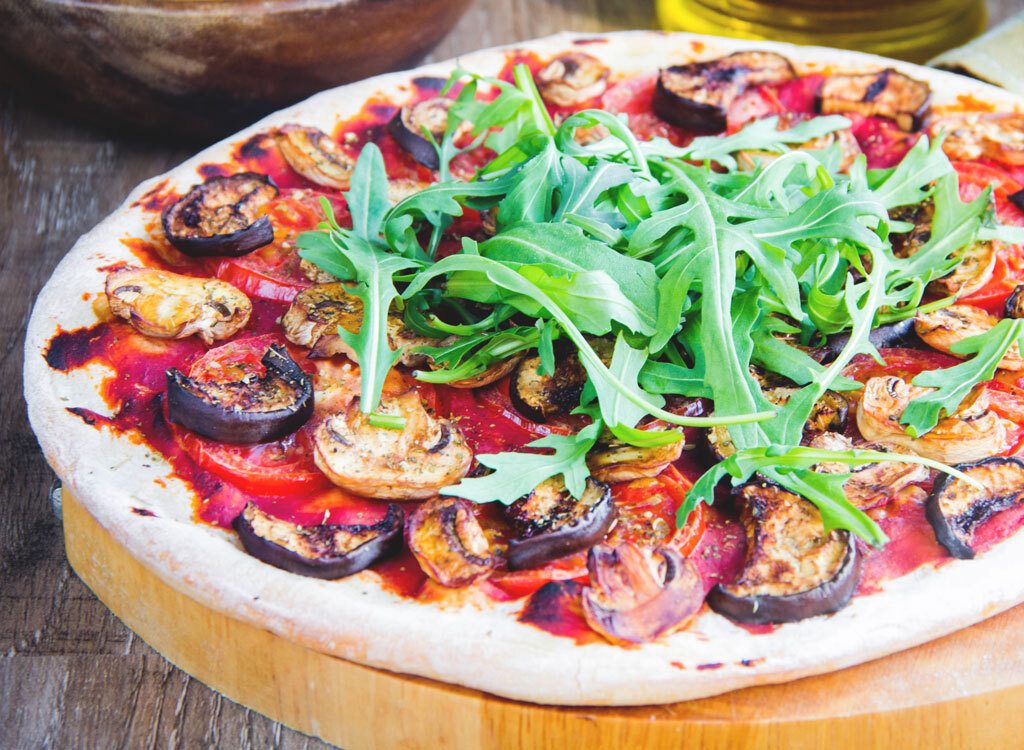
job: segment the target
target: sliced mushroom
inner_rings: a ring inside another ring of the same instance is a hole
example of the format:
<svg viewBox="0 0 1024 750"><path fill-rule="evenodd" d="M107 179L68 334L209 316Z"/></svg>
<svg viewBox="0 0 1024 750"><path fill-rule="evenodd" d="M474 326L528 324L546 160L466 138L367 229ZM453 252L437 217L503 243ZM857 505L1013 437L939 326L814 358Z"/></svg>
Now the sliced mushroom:
<svg viewBox="0 0 1024 750"><path fill-rule="evenodd" d="M840 151L839 171L846 171L862 152L859 144L851 129L845 128L800 144L793 148L808 151L821 151L829 148L838 142ZM756 150L742 150L735 154L740 171L752 171L758 166L767 166L781 155L776 152ZM777 126L779 130L789 129L811 118L811 115L800 113L782 113L779 117Z"/></svg>
<svg viewBox="0 0 1024 750"><path fill-rule="evenodd" d="M615 508L609 487L601 482L588 478L582 497L578 499L569 494L560 476L546 480L527 496L513 503L507 511L519 534L509 542L507 556L509 570L516 570L539 567L555 559L588 549L603 539L615 519Z"/></svg>
<svg viewBox="0 0 1024 750"><path fill-rule="evenodd" d="M619 440L606 431L587 456L587 464L592 476L597 480L611 484L642 478L657 476L672 462L678 459L682 453L684 440L665 445L645 448L634 446ZM658 421L640 429L667 429L669 425Z"/></svg>
<svg viewBox="0 0 1024 750"><path fill-rule="evenodd" d="M309 420L315 410L312 384L308 376L291 358L282 346L271 345L260 361L266 369L263 377L249 377L237 382L204 382L192 379L175 369L167 370L167 412L170 421L205 437L228 443L262 443L279 439L295 431Z"/></svg>
<svg viewBox="0 0 1024 750"><path fill-rule="evenodd" d="M849 75L833 75L824 80L817 94L817 108L823 114L835 114L856 113L868 116L879 116L893 120L904 131L915 131L920 129L930 105L931 90L927 82L919 81L890 68L876 73Z"/></svg>
<svg viewBox="0 0 1024 750"><path fill-rule="evenodd" d="M952 160L973 161L983 157L1014 166L1024 165L1024 114L988 113L968 113L937 119L930 124L929 131L934 138L944 132L943 150Z"/></svg>
<svg viewBox="0 0 1024 750"><path fill-rule="evenodd" d="M490 550L488 540L468 501L462 499L437 497L426 502L410 514L406 526L405 535L407 544L423 571L432 579L443 586L451 588L463 587L489 575L494 569L495 559Z"/></svg>
<svg viewBox="0 0 1024 750"><path fill-rule="evenodd" d="M155 338L181 339L196 334L206 345L232 336L246 325L252 312L251 302L245 294L230 284L219 280L188 276L152 269L130 268L108 274L105 285L105 290L111 312L127 321L139 332Z"/></svg>
<svg viewBox="0 0 1024 750"><path fill-rule="evenodd" d="M975 529L998 512L1024 501L1024 461L1013 457L991 457L969 464L962 464L955 467L982 484L984 489L974 488L961 479L945 474L936 484L926 503L926 515L934 530L938 541L955 557L962 559L972 559L976 553L972 543Z"/></svg>
<svg viewBox="0 0 1024 750"><path fill-rule="evenodd" d="M940 420L934 429L919 438L910 437L899 420L912 399L930 391L930 389L912 385L897 377L883 376L869 379L857 408L857 425L862 435L869 441L883 441L928 458L950 464L973 461L999 453L1003 450L1006 437L1006 428L1003 420L990 410L988 393L984 386L976 387L961 404L955 413Z"/></svg>
<svg viewBox="0 0 1024 750"><path fill-rule="evenodd" d="M632 543L624 543L614 547L599 545L593 548L588 555L590 586L582 589L583 614L590 627L614 643L648 643L683 627L699 612L704 600L703 582L695 564L670 547L658 547L652 550L649 557Z"/></svg>
<svg viewBox="0 0 1024 750"><path fill-rule="evenodd" d="M950 273L929 283L928 290L937 296L966 296L979 290L991 280L996 262L996 244L991 241L975 242L959 249L952 255L961 261ZM928 243L931 238L932 224L934 216L934 203L930 199L919 205L902 207L890 211L891 219L913 223L914 227L910 232L890 234L894 254L903 258L912 256Z"/></svg>
<svg viewBox="0 0 1024 750"><path fill-rule="evenodd" d="M931 312L917 314L914 324L917 335L927 344L936 350L964 359L965 355L956 353L952 349L953 345L968 338L986 333L998 323L998 319L981 309L968 305L951 305L945 308ZM999 363L999 368L1014 371L1024 370L1024 361L1021 357L1018 345L1014 343Z"/></svg>
<svg viewBox="0 0 1024 750"><path fill-rule="evenodd" d="M281 127L275 134L275 139L282 154L290 166L303 177L319 185L339 189L347 189L355 163L353 159L343 151L336 141L319 129L292 124L288 124Z"/></svg>
<svg viewBox="0 0 1024 750"><path fill-rule="evenodd" d="M558 107L572 107L581 105L603 94L606 88L609 68L596 58L583 52L573 51L559 55L549 62L536 76L537 86L543 98Z"/></svg>
<svg viewBox="0 0 1024 750"><path fill-rule="evenodd" d="M437 494L438 490L456 483L468 473L472 460L472 454L457 426L450 421L430 415L415 389L398 396L381 399L376 414L404 418L405 424L400 430L373 426L359 408L359 398L353 399L344 412L331 416L318 426L314 434L314 461L333 483L354 494L366 497L390 499L424 499Z"/></svg>
<svg viewBox="0 0 1024 750"><path fill-rule="evenodd" d="M785 57L771 52L748 51L739 52L713 60L669 67L660 71L653 99L653 107L658 116L670 123L698 133L719 133L727 128L727 110L732 103L748 86L789 81L796 77L793 67Z"/></svg>
<svg viewBox="0 0 1024 750"><path fill-rule="evenodd" d="M363 304L361 299L350 292L347 283L333 282L308 287L297 294L282 319L285 335L291 343L311 348L309 356L314 358L341 355L357 360L355 353L337 332L339 328L353 334L358 333L363 322ZM417 347L435 345L437 340L415 334L407 329L400 315L388 315L388 330L389 346L395 351L401 351L400 362L412 368L426 364L427 357L414 351Z"/></svg>
<svg viewBox="0 0 1024 750"><path fill-rule="evenodd" d="M1004 305L1004 317L1008 318L1017 319L1024 318L1024 284L1015 286L1014 290L1007 299Z"/></svg>
<svg viewBox="0 0 1024 750"><path fill-rule="evenodd" d="M752 483L739 488L736 493L741 503L741 520L746 530L747 552L745 565L736 582L726 585L719 584L709 593L707 601L712 609L738 622L753 624L792 622L819 615L833 613L846 606L859 584L861 560L853 535L843 529L825 532L820 512L813 504L800 496L768 483Z"/></svg>
<svg viewBox="0 0 1024 750"><path fill-rule="evenodd" d="M449 110L452 100L442 97L437 97L402 107L388 123L387 128L398 144L412 156L415 160L429 169L437 169L439 165L439 157L434 145L424 135L424 130L430 133L436 143L440 143L447 127Z"/></svg>
<svg viewBox="0 0 1024 750"><path fill-rule="evenodd" d="M349 576L363 570L400 549L404 517L404 511L396 504L389 505L385 518L376 524L340 525L336 524L298 525L272 517L250 502L233 523L245 550L250 554L264 562L292 573L324 579L337 579Z"/></svg>
<svg viewBox="0 0 1024 750"><path fill-rule="evenodd" d="M241 256L273 242L274 237L273 228L268 217L259 215L262 209L280 193L271 178L261 174L246 172L241 174L209 178L202 184L193 186L182 199L168 206L162 213L162 228L169 242L182 252L191 256Z"/></svg>
<svg viewBox="0 0 1024 750"><path fill-rule="evenodd" d="M511 377L509 387L510 400L517 410L532 420L542 422L555 415L567 413L579 405L581 393L587 378L586 372L579 360L578 354L574 351L566 356L557 356L554 374L540 374L541 360L539 354L521 360Z"/></svg>
<svg viewBox="0 0 1024 750"><path fill-rule="evenodd" d="M843 486L845 496L852 504L861 509L871 508L881 500L895 495L909 485L927 480L931 474L927 468L919 464L891 461L882 461L858 467L853 471L848 465L837 462L826 462L817 466L815 470L824 473L853 473ZM827 432L814 437L809 445L813 448L835 451L844 451L854 448L852 441L845 436L834 432ZM906 448L889 442L882 441L857 445L858 449L870 450L900 454L910 454Z"/></svg>

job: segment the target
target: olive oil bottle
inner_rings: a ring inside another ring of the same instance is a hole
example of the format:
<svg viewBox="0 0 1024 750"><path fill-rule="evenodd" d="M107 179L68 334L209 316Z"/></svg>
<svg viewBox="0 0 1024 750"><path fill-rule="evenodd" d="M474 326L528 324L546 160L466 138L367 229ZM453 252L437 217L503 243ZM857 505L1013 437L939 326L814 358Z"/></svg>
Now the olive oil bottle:
<svg viewBox="0 0 1024 750"><path fill-rule="evenodd" d="M985 27L987 15L983 0L811 0L656 0L660 25L665 29L743 38L764 39L860 50L917 62L922 62L981 33Z"/></svg>

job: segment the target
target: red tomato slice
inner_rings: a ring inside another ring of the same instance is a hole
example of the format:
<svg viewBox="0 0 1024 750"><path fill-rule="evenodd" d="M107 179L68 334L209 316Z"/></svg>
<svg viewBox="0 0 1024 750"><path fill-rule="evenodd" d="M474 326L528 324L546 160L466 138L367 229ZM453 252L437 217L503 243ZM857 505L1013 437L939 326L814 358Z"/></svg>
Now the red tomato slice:
<svg viewBox="0 0 1024 750"><path fill-rule="evenodd" d="M961 298L957 300L958 304L968 304L985 310L991 314L1001 316L1006 300L1016 287L1019 281L1015 274L1011 275L1004 254L1001 250L997 256L992 278L985 286L972 294Z"/></svg>
<svg viewBox="0 0 1024 750"><path fill-rule="evenodd" d="M872 169L893 167L900 162L907 152L919 138L919 134L909 134L899 129L892 121L879 117L867 117L854 114L846 114L853 124L851 129L867 159L867 166Z"/></svg>
<svg viewBox="0 0 1024 750"><path fill-rule="evenodd" d="M314 464L309 425L278 441L252 445L232 445L202 437L171 423L171 431L178 443L198 465L250 493L262 495L288 495L309 493L329 486L330 482ZM233 341L211 350L192 365L188 375L200 381L238 379L247 374L261 375L264 370L260 360L270 344L283 342L283 338L275 333ZM309 368L310 363L298 359Z"/></svg>
<svg viewBox="0 0 1024 750"><path fill-rule="evenodd" d="M676 513L684 501L687 493L693 485L674 466L670 466L657 477L645 479L639 479L613 486L612 491L618 513L617 524L609 536L609 543L633 542L641 545L666 544L675 548L684 556L691 554L700 542L706 528L705 506L699 502L681 529L676 526Z"/></svg>
<svg viewBox="0 0 1024 750"><path fill-rule="evenodd" d="M937 352L897 348L883 349L879 350L885 364L878 364L873 358L864 354L856 355L844 371L844 375L863 383L872 377L895 376L908 380L922 372L954 366L962 361L948 355Z"/></svg>
<svg viewBox="0 0 1024 750"><path fill-rule="evenodd" d="M576 580L584 583L589 580L586 551L550 562L541 568L517 571L505 571L492 575L488 581L513 598L520 598L531 594L545 584L552 581Z"/></svg>
<svg viewBox="0 0 1024 750"><path fill-rule="evenodd" d="M778 86L776 90L776 95L784 111L805 113L810 114L815 113L815 100L817 92L825 78L824 74L814 74L804 76Z"/></svg>

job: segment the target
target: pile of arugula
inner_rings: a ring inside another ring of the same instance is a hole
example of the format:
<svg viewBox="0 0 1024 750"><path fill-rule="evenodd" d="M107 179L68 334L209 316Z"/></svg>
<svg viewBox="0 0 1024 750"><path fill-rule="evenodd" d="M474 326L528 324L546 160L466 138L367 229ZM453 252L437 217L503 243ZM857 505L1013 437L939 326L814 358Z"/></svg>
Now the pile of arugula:
<svg viewBox="0 0 1024 750"><path fill-rule="evenodd" d="M299 236L300 256L353 285L365 308L359 333L338 332L358 356L362 375L360 407L382 426L402 426L374 415L385 377L399 355L388 347L387 315L399 311L410 329L439 341L426 349L437 367L416 377L441 383L470 377L519 352L538 350L542 372L554 372L554 341L567 339L576 349L589 378L579 410L593 421L573 436L551 435L529 445L545 451L476 456L492 472L442 490L478 502L513 502L550 476L562 475L571 493L579 497L589 474L585 459L605 429L631 445L652 446L680 440L681 432L638 430L635 425L650 414L674 425L727 424L737 453L704 474L678 514L682 523L697 502L712 502L714 486L726 475L736 484L758 473L817 504L826 527L850 529L875 546L887 541L879 526L847 501L841 487L850 474L822 474L812 468L822 460L857 465L896 457L870 451L823 452L800 446L803 429L815 403L826 391L860 388L841 373L857 353L881 358L867 336L875 326L917 314L927 283L950 272L961 261L955 251L979 240L1020 238L994 223L989 189L967 204L959 199L956 173L939 145L922 136L895 168L867 171L863 156L845 173L839 172L839 145L815 152L787 148L849 126L845 117L818 117L780 131L775 116L753 122L733 135L698 138L684 148L661 139L639 142L621 118L600 110L581 111L555 127L525 66L515 68L514 84L455 70L448 85L463 82L438 151L440 181L392 206L387 199L387 176L379 149L370 143L359 156L347 198L353 228L340 228L325 200L326 223ZM1005 351L1023 336L1020 322L1004 321L989 333L963 342L963 352L977 355L957 367L923 374L913 382L935 389L911 404L902 418L911 434L924 434L992 372ZM888 236L911 227L889 219L890 209L934 201L932 238L908 259L894 255ZM467 207L485 212L497 206L495 235L483 242L462 238L462 253L436 259L442 235ZM801 389L782 407L768 402L750 371L751 363L792 380ZM823 336L848 330L850 338L836 360L826 368L793 344L819 344ZM483 144L496 154L469 182L451 176L451 159ZM668 394L713 399L713 417L681 417L663 409ZM739 171L734 154L742 149L770 154L754 171ZM607 366L590 345L591 336L614 338L614 354ZM581 146L573 135L583 127L605 134L598 142ZM462 123L472 124L473 142L459 149L455 137ZM897 457L962 476L959 472L920 457ZM481 86L497 95L481 101Z"/></svg>

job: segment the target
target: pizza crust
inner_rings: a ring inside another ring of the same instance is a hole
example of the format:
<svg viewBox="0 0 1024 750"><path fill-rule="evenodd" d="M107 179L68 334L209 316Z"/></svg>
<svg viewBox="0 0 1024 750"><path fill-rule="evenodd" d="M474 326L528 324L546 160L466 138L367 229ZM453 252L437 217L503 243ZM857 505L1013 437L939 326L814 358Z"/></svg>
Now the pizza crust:
<svg viewBox="0 0 1024 750"><path fill-rule="evenodd" d="M112 215L82 237L59 265L37 299L26 337L24 379L30 420L48 461L79 501L120 544L162 580L206 606L310 648L372 666L436 679L531 702L570 705L637 705L674 702L831 671L886 655L963 628L1024 601L1024 534L1015 535L973 561L953 561L937 569L928 566L886 584L882 593L857 598L839 614L783 625L769 634L753 635L708 610L689 629L657 643L626 649L602 643L580 645L515 621L523 602L437 606L402 598L382 590L371 571L340 581L324 581L283 572L245 554L234 534L192 522L191 489L173 477L165 460L125 437L89 426L65 408L97 403L96 388L105 373L98 366L67 374L51 370L42 355L54 332L95 324L97 316L81 292L101 293L105 276L96 267L134 258L120 240L145 234L142 209L131 205L163 181L183 191L200 180L196 170L202 163L227 161L235 146L254 134L291 121L331 131L338 121L354 115L369 96L377 93L401 101L404 84L416 75L447 76L456 61L446 61L407 72L385 75L318 94L212 146L170 172L139 185ZM1021 100L1002 90L955 75L854 52L656 32L625 32L603 35L567 33L459 58L463 68L494 75L504 64L508 49L525 49L545 59L587 40L582 49L609 63L615 78L743 49L769 49L787 55L801 72L892 67L932 83L937 105L955 105L957 95L969 95L1003 110L1019 110ZM132 508L148 509L154 516L137 515Z"/></svg>

